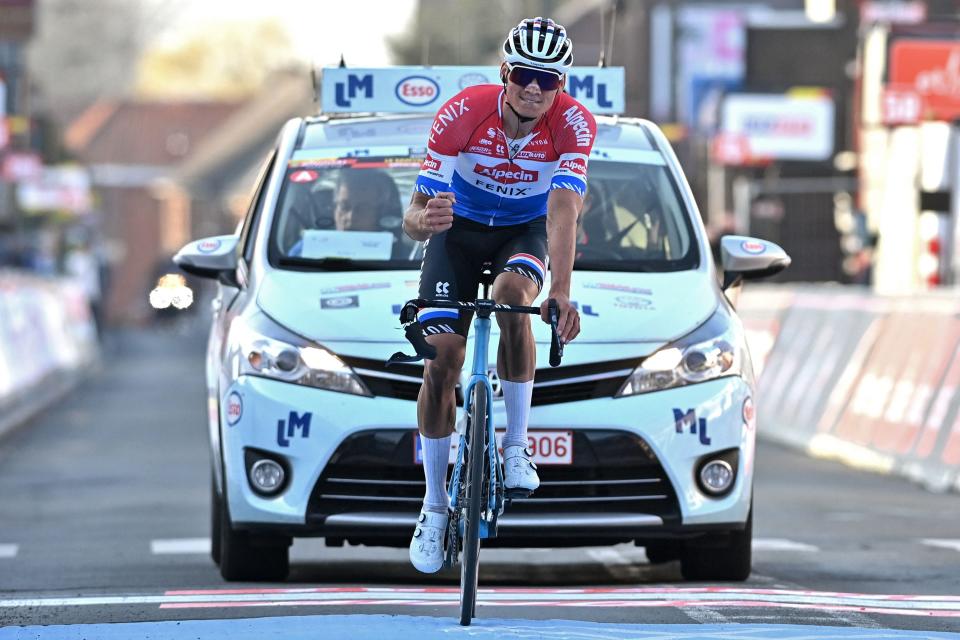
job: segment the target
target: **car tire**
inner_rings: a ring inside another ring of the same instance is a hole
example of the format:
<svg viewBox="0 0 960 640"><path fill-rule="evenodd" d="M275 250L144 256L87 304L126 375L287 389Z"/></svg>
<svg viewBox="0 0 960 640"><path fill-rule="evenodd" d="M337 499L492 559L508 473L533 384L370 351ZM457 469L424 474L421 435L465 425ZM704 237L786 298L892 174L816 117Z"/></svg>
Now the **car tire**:
<svg viewBox="0 0 960 640"><path fill-rule="evenodd" d="M289 548L291 541L289 537L258 535L234 529L230 520L228 505L225 499L221 501L219 524L220 542L219 547L221 576L227 581L274 582L284 581L289 573Z"/></svg>
<svg viewBox="0 0 960 640"><path fill-rule="evenodd" d="M651 564L662 564L680 559L683 553L683 542L674 540L652 540L644 544L644 549L646 557Z"/></svg>
<svg viewBox="0 0 960 640"><path fill-rule="evenodd" d="M221 520L222 500L217 492L215 480L211 473L211 502L210 506L211 522L211 556L214 563L219 567L221 559Z"/></svg>
<svg viewBox="0 0 960 640"><path fill-rule="evenodd" d="M752 565L752 507L744 529L721 534L714 534L687 541L684 546L681 558L681 572L684 579L694 581L744 581L750 576Z"/></svg>

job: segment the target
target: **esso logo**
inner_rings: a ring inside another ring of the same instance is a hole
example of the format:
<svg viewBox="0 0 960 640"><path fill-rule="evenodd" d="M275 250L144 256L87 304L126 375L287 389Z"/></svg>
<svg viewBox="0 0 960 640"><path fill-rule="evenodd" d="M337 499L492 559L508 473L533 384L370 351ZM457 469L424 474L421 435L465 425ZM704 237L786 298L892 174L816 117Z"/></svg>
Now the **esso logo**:
<svg viewBox="0 0 960 640"><path fill-rule="evenodd" d="M219 249L221 245L221 241L217 240L202 240L197 245L197 250L201 253L211 253Z"/></svg>
<svg viewBox="0 0 960 640"><path fill-rule="evenodd" d="M227 422L229 426L233 426L237 424L242 417L243 409L243 404L240 396L235 390L228 395L225 409Z"/></svg>
<svg viewBox="0 0 960 640"><path fill-rule="evenodd" d="M436 82L425 76L410 76L400 81L396 87L396 95L399 100L405 104L412 106L422 106L429 105L437 99L440 93L439 86Z"/></svg>
<svg viewBox="0 0 960 640"><path fill-rule="evenodd" d="M741 244L741 249L747 253L756 255L764 253L766 250L766 245L760 242L754 241L744 241Z"/></svg>

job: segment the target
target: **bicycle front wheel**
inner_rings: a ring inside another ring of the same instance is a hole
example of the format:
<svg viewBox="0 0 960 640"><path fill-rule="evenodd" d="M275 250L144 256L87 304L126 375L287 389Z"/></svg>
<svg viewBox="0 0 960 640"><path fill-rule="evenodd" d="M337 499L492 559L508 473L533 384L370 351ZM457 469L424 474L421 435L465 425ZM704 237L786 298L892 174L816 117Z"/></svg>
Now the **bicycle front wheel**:
<svg viewBox="0 0 960 640"><path fill-rule="evenodd" d="M474 615L478 583L480 540L480 523L485 483L485 466L487 426L487 389L485 384L475 384L472 393L472 406L469 417L468 432L469 436L466 480L465 525L461 571L460 625L469 626Z"/></svg>

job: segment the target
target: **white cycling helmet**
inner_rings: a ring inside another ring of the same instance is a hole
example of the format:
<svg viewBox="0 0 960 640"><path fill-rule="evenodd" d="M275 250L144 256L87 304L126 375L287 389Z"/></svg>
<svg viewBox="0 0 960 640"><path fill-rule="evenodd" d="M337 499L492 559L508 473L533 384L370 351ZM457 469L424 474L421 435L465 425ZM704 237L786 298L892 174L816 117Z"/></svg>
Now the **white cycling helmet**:
<svg viewBox="0 0 960 640"><path fill-rule="evenodd" d="M566 74L572 65L572 42L567 37L565 28L548 18L537 17L523 20L511 30L503 44L503 51L505 62L555 71L559 74Z"/></svg>

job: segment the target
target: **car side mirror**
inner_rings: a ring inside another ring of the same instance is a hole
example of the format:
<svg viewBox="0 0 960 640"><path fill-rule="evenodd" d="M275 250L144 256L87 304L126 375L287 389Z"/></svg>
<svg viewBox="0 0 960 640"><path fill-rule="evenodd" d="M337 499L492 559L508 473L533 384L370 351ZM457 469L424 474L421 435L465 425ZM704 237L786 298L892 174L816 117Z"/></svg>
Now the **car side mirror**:
<svg viewBox="0 0 960 640"><path fill-rule="evenodd" d="M766 278L781 272L791 264L791 259L782 248L772 242L750 237L728 235L721 238L721 261L724 271L723 290L727 289L741 280L750 280Z"/></svg>
<svg viewBox="0 0 960 640"><path fill-rule="evenodd" d="M180 249L173 258L173 262L185 272L203 278L215 279L225 285L238 288L240 287L236 274L238 264L236 252L239 240L237 235L223 235L205 238L191 242Z"/></svg>

